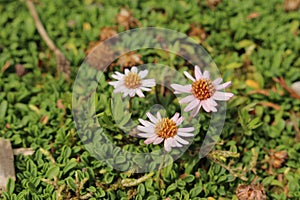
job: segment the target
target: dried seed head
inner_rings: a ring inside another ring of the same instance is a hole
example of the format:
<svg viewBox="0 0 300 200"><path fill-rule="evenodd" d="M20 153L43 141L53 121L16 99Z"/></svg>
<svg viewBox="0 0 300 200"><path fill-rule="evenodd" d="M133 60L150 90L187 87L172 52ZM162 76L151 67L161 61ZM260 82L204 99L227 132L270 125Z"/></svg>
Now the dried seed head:
<svg viewBox="0 0 300 200"><path fill-rule="evenodd" d="M288 156L286 151L282 150L284 151L275 151L273 150L270 152L271 156L270 162L274 168L280 168L287 158L287 156Z"/></svg>
<svg viewBox="0 0 300 200"><path fill-rule="evenodd" d="M265 191L263 187L263 185L259 184L254 184L252 183L249 185L242 184L238 185L238 187L236 191L237 196L239 200L266 200L266 195Z"/></svg>

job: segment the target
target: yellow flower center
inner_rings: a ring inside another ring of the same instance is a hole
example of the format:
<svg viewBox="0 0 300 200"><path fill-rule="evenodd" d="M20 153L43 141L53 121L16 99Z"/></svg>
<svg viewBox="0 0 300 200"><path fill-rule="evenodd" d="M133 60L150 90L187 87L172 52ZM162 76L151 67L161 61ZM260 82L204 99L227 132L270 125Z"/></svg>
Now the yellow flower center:
<svg viewBox="0 0 300 200"><path fill-rule="evenodd" d="M207 79L202 79L195 81L192 85L192 92L194 96L200 100L205 100L209 98L214 94L216 90L211 80Z"/></svg>
<svg viewBox="0 0 300 200"><path fill-rule="evenodd" d="M176 123L168 118L164 118L158 122L155 127L155 133L160 137L166 139L175 136L177 133L177 128Z"/></svg>
<svg viewBox="0 0 300 200"><path fill-rule="evenodd" d="M135 89L141 86L141 80L137 73L133 72L129 72L125 77L124 75L124 83L125 87L131 89Z"/></svg>

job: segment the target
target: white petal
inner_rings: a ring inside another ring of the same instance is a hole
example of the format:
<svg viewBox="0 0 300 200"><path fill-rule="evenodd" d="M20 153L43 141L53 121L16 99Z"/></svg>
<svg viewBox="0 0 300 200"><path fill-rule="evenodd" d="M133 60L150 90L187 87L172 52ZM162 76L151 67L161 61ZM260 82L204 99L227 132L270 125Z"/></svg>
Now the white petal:
<svg viewBox="0 0 300 200"><path fill-rule="evenodd" d="M164 139L160 137L156 138L156 140L152 143L155 144L160 144Z"/></svg>
<svg viewBox="0 0 300 200"><path fill-rule="evenodd" d="M215 88L217 90L221 90L226 88L230 86L231 86L231 81L229 81L220 85L216 85Z"/></svg>
<svg viewBox="0 0 300 200"><path fill-rule="evenodd" d="M136 92L134 91L136 90L132 89L129 91L129 96L132 97L134 97Z"/></svg>
<svg viewBox="0 0 300 200"><path fill-rule="evenodd" d="M223 79L219 77L220 78L215 79L213 82L213 83L215 86L219 84L223 81Z"/></svg>
<svg viewBox="0 0 300 200"><path fill-rule="evenodd" d="M124 98L129 95L129 90L127 90L123 92L123 98Z"/></svg>
<svg viewBox="0 0 300 200"><path fill-rule="evenodd" d="M137 135L143 138L150 138L156 136L156 134L154 133L140 133Z"/></svg>
<svg viewBox="0 0 300 200"><path fill-rule="evenodd" d="M176 140L177 141L182 144L186 144L184 145L189 144L189 142L183 139L177 135L174 136L174 137Z"/></svg>
<svg viewBox="0 0 300 200"><path fill-rule="evenodd" d="M156 79L146 79L142 80L142 86L145 87L154 87L156 85L155 80Z"/></svg>
<svg viewBox="0 0 300 200"><path fill-rule="evenodd" d="M206 112L210 112L211 111L210 106L205 100L201 102L201 103L203 107Z"/></svg>
<svg viewBox="0 0 300 200"><path fill-rule="evenodd" d="M184 119L184 117L182 116L177 120L176 124L178 127L181 123L182 125L182 123Z"/></svg>
<svg viewBox="0 0 300 200"><path fill-rule="evenodd" d="M192 133L178 132L177 135L185 137L192 137L195 135Z"/></svg>
<svg viewBox="0 0 300 200"><path fill-rule="evenodd" d="M184 71L184 75L188 78L194 82L196 81L194 77L191 76L188 72Z"/></svg>
<svg viewBox="0 0 300 200"><path fill-rule="evenodd" d="M148 70L142 70L144 71L140 71L138 74L138 75L141 79L145 78L148 74Z"/></svg>
<svg viewBox="0 0 300 200"><path fill-rule="evenodd" d="M164 142L164 146L166 151L169 152L171 151L171 149L173 142L173 138L167 138Z"/></svg>
<svg viewBox="0 0 300 200"><path fill-rule="evenodd" d="M185 107L184 111L187 112L191 110L197 106L198 106L198 105L200 102L201 101L197 99L197 100L190 102L187 107Z"/></svg>
<svg viewBox="0 0 300 200"><path fill-rule="evenodd" d="M212 112L217 112L217 108L214 106L210 106Z"/></svg>
<svg viewBox="0 0 300 200"><path fill-rule="evenodd" d="M151 88L142 87L138 87L142 90L147 91L151 91Z"/></svg>
<svg viewBox="0 0 300 200"><path fill-rule="evenodd" d="M138 69L137 71L137 67L133 66L131 69L131 72L137 73Z"/></svg>
<svg viewBox="0 0 300 200"><path fill-rule="evenodd" d="M150 133L154 133L154 127L148 126L142 126L138 125L137 128L138 130L143 132Z"/></svg>
<svg viewBox="0 0 300 200"><path fill-rule="evenodd" d="M119 83L119 81L110 81L112 82L108 82L108 84L113 86L116 87Z"/></svg>
<svg viewBox="0 0 300 200"><path fill-rule="evenodd" d="M121 87L116 87L114 91L114 93L124 92L128 90L127 89L125 86L119 86Z"/></svg>
<svg viewBox="0 0 300 200"><path fill-rule="evenodd" d="M201 102L200 102L197 107L193 109L192 114L193 117L195 117L198 113L202 105Z"/></svg>
<svg viewBox="0 0 300 200"><path fill-rule="evenodd" d="M197 80L204 78L203 77L202 73L199 66L196 65L194 71L196 79Z"/></svg>
<svg viewBox="0 0 300 200"><path fill-rule="evenodd" d="M187 127L185 128L179 128L178 131L181 132L191 132L195 130L194 127Z"/></svg>
<svg viewBox="0 0 300 200"><path fill-rule="evenodd" d="M184 145L182 145L178 142L175 140L174 139L172 147L182 147Z"/></svg>
<svg viewBox="0 0 300 200"><path fill-rule="evenodd" d="M159 121L149 112L146 113L147 116L150 120L152 122L155 124Z"/></svg>
<svg viewBox="0 0 300 200"><path fill-rule="evenodd" d="M140 89L137 89L136 92L137 95L142 98L145 97L143 93Z"/></svg>
<svg viewBox="0 0 300 200"><path fill-rule="evenodd" d="M114 73L119 76L124 77L124 74L121 73L117 71Z"/></svg>
<svg viewBox="0 0 300 200"><path fill-rule="evenodd" d="M160 112L158 110L157 115L157 119L160 120L162 119Z"/></svg>
<svg viewBox="0 0 300 200"><path fill-rule="evenodd" d="M123 79L124 74L123 76L122 76L114 74L111 76L115 79L119 80Z"/></svg>
<svg viewBox="0 0 300 200"><path fill-rule="evenodd" d="M196 100L195 96L194 95L190 95L188 96L187 96L181 99L179 102L179 103L183 104L181 103L186 103Z"/></svg>
<svg viewBox="0 0 300 200"><path fill-rule="evenodd" d="M126 68L125 71L125 75L126 75L130 72L129 69Z"/></svg>
<svg viewBox="0 0 300 200"><path fill-rule="evenodd" d="M231 93L216 91L212 97L213 99L223 101L229 100L233 95L232 93Z"/></svg>
<svg viewBox="0 0 300 200"><path fill-rule="evenodd" d="M185 86L177 84L171 84L171 87L176 91L173 93L177 94L184 93L191 93L191 85L185 85Z"/></svg>
<svg viewBox="0 0 300 200"><path fill-rule="evenodd" d="M210 98L206 100L208 101L208 103L213 106L217 106L218 105L216 101L214 99Z"/></svg>
<svg viewBox="0 0 300 200"><path fill-rule="evenodd" d="M172 116L171 120L176 123L180 115L179 113L175 113L173 117Z"/></svg>
<svg viewBox="0 0 300 200"><path fill-rule="evenodd" d="M210 75L209 71L205 70L203 76L204 78L209 79L210 79Z"/></svg>
<svg viewBox="0 0 300 200"><path fill-rule="evenodd" d="M149 144L154 142L158 137L156 134L154 137L149 138L144 141L145 144Z"/></svg>
<svg viewBox="0 0 300 200"><path fill-rule="evenodd" d="M138 119L141 124L145 126L150 126L154 127L155 125L152 123L148 121L142 119Z"/></svg>

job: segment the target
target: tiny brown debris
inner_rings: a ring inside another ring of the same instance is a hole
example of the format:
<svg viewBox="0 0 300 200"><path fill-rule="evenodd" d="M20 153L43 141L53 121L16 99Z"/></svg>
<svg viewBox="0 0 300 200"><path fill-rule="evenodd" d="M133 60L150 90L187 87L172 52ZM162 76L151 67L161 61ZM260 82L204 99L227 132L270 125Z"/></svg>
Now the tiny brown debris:
<svg viewBox="0 0 300 200"><path fill-rule="evenodd" d="M257 12L253 12L251 13L245 18L250 19L254 19L259 17L260 15L261 14Z"/></svg>
<svg viewBox="0 0 300 200"><path fill-rule="evenodd" d="M8 122L5 127L8 129L12 128L11 127L11 126Z"/></svg>
<svg viewBox="0 0 300 200"><path fill-rule="evenodd" d="M207 5L212 9L216 8L219 3L221 3L222 0L206 0Z"/></svg>
<svg viewBox="0 0 300 200"><path fill-rule="evenodd" d="M196 178L200 178L201 176L202 175L198 172L195 172L195 176Z"/></svg>
<svg viewBox="0 0 300 200"><path fill-rule="evenodd" d="M1 72L4 73L10 66L10 62L8 61L6 61L4 65L1 69Z"/></svg>
<svg viewBox="0 0 300 200"><path fill-rule="evenodd" d="M48 115L44 115L46 116L43 116L40 120L41 123L46 124L47 124L49 120L49 116Z"/></svg>
<svg viewBox="0 0 300 200"><path fill-rule="evenodd" d="M144 63L141 58L142 57L141 55L134 52L130 52L128 53L127 53L121 56L118 60L116 64L121 66L123 68L139 65Z"/></svg>
<svg viewBox="0 0 300 200"><path fill-rule="evenodd" d="M20 77L23 76L26 72L26 71L25 67L21 64L16 64L15 67L16 74Z"/></svg>
<svg viewBox="0 0 300 200"><path fill-rule="evenodd" d="M57 102L57 104L56 105L58 109L66 110L65 109L65 107L62 101L62 99L58 99Z"/></svg>
<svg viewBox="0 0 300 200"><path fill-rule="evenodd" d="M118 24L122 26L127 30L130 28L139 27L141 26L140 22L135 18L133 17L131 12L128 10L124 8L121 8L120 13L118 14L116 19Z"/></svg>
<svg viewBox="0 0 300 200"><path fill-rule="evenodd" d="M288 12L289 11L293 11L298 10L298 9L300 5L300 0L285 0L283 5L284 9L284 10Z"/></svg>
<svg viewBox="0 0 300 200"><path fill-rule="evenodd" d="M191 30L190 28L189 36L194 36L198 38L201 43L206 39L208 35L207 34L204 29L198 26L192 25L191 26Z"/></svg>
<svg viewBox="0 0 300 200"><path fill-rule="evenodd" d="M180 175L180 179L182 179L183 180L188 174L185 173Z"/></svg>
<svg viewBox="0 0 300 200"><path fill-rule="evenodd" d="M257 176L252 182L250 185L240 184L238 186L236 190L236 193L239 200L266 200L266 194L264 188L262 184L256 184Z"/></svg>
<svg viewBox="0 0 300 200"><path fill-rule="evenodd" d="M114 28L110 27L103 27L100 32L99 37L100 41L103 41L117 35L117 33Z"/></svg>

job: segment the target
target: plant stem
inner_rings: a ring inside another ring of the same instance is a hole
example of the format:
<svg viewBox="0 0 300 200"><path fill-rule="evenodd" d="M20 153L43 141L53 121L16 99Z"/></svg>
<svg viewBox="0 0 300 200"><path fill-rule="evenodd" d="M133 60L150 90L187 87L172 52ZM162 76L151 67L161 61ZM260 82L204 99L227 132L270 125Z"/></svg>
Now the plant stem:
<svg viewBox="0 0 300 200"><path fill-rule="evenodd" d="M46 31L40 19L33 3L32 0L26 0L26 4L33 19L36 27L40 35L45 42L48 47L55 53L56 57L57 69L57 73L62 72L64 73L66 78L69 79L70 77L70 64L69 62L64 55L56 46L52 40L51 40Z"/></svg>
<svg viewBox="0 0 300 200"><path fill-rule="evenodd" d="M162 170L165 162L165 157L166 153L164 148L163 153L163 159L159 167L158 173L156 178L156 182L158 186L160 186L160 182Z"/></svg>

